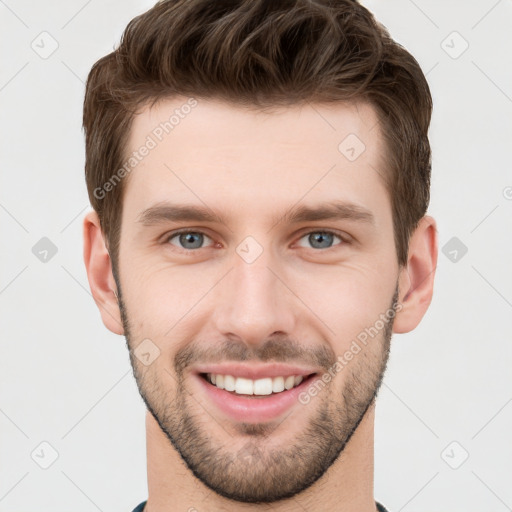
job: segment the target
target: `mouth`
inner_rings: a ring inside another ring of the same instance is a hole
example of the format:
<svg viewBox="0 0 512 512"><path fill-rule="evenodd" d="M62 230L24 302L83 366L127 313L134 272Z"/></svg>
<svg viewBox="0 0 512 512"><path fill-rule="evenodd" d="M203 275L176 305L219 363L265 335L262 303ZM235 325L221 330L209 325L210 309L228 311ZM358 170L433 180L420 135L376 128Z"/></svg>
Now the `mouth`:
<svg viewBox="0 0 512 512"><path fill-rule="evenodd" d="M233 371L229 373L223 373L221 368L198 372L194 375L199 387L200 392L215 409L232 421L251 423L267 422L275 420L299 406L304 407L299 400L299 395L303 392L320 376L320 372L296 369L274 367L270 370L262 371L251 369L247 371Z"/></svg>
<svg viewBox="0 0 512 512"><path fill-rule="evenodd" d="M246 398L264 398L273 395L284 393L299 386L303 382L313 377L316 373L305 375L297 375L270 377L266 377L258 379L252 379L241 377L235 377L228 374L200 373L199 376L218 389L223 390L237 396L242 396Z"/></svg>

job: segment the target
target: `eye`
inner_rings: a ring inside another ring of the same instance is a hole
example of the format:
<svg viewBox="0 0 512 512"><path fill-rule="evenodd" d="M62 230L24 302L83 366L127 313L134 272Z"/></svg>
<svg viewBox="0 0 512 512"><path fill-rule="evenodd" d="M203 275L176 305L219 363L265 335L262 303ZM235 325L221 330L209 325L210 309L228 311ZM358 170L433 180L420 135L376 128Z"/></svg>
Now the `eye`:
<svg viewBox="0 0 512 512"><path fill-rule="evenodd" d="M301 240L305 238L312 247L316 249L328 249L332 247L333 240L337 238L339 240L344 243L348 243L339 235L331 231L313 231L308 233L301 237ZM300 246L305 246L299 243Z"/></svg>
<svg viewBox="0 0 512 512"><path fill-rule="evenodd" d="M201 249L204 242L206 238L211 241L213 240L205 234L199 231L179 231L181 232L176 232L170 235L166 238L166 242L177 246L182 249L188 250L192 249ZM172 242L176 238L177 243Z"/></svg>
<svg viewBox="0 0 512 512"><path fill-rule="evenodd" d="M201 231L184 230L172 233L166 237L165 242L185 250L192 250L201 249L206 240L213 242L211 238ZM327 249L332 248L336 238L340 241L337 245L347 244L350 242L332 231L321 230L317 231L312 231L302 236L300 240L306 239L313 249ZM299 246L306 247L307 246L299 242Z"/></svg>

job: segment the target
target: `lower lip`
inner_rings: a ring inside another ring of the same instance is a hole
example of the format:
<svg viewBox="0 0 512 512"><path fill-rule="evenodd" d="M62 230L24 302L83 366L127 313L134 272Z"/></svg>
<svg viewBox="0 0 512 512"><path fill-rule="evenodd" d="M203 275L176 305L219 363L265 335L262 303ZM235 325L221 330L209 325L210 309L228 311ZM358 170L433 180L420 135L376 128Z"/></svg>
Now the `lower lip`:
<svg viewBox="0 0 512 512"><path fill-rule="evenodd" d="M253 423L266 422L276 419L287 411L295 404L299 403L298 398L301 392L307 388L315 377L315 373L304 380L297 386L289 390L269 395L260 396L250 395L238 395L228 391L218 388L199 375L196 376L205 392L209 398L222 412L236 421Z"/></svg>

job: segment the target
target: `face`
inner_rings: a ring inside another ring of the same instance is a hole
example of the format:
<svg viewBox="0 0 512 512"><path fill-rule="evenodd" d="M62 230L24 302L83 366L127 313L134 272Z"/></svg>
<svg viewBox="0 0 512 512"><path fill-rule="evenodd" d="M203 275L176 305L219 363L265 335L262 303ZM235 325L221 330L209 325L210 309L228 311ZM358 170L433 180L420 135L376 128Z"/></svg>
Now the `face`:
<svg viewBox="0 0 512 512"><path fill-rule="evenodd" d="M373 107L365 104L308 105L277 109L272 112L245 110L212 100L201 100L166 133L161 126L188 99L174 98L136 115L130 136L129 152L152 145L125 180L119 256L116 278L123 323L137 385L149 411L194 475L218 494L242 502L272 502L296 494L316 482L338 458L376 396L386 365L398 290L399 269L394 244L390 198L383 180L383 144Z"/></svg>

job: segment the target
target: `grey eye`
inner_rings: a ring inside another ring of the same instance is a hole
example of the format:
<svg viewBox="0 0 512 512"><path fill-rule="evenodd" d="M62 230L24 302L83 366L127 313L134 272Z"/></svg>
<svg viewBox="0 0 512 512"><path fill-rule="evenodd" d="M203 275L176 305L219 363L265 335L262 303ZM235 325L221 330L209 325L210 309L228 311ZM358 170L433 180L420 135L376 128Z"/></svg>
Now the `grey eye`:
<svg viewBox="0 0 512 512"><path fill-rule="evenodd" d="M206 239L210 240L210 238L200 232L187 231L187 232L177 233L169 237L168 241L172 244L184 249L197 249L201 248L205 240ZM171 241L176 238L180 244L176 244Z"/></svg>
<svg viewBox="0 0 512 512"><path fill-rule="evenodd" d="M330 248L333 244L334 239L342 240L339 236L333 233L324 231L315 231L317 232L312 232L303 236L302 239L307 238L308 243L315 249L323 249Z"/></svg>

